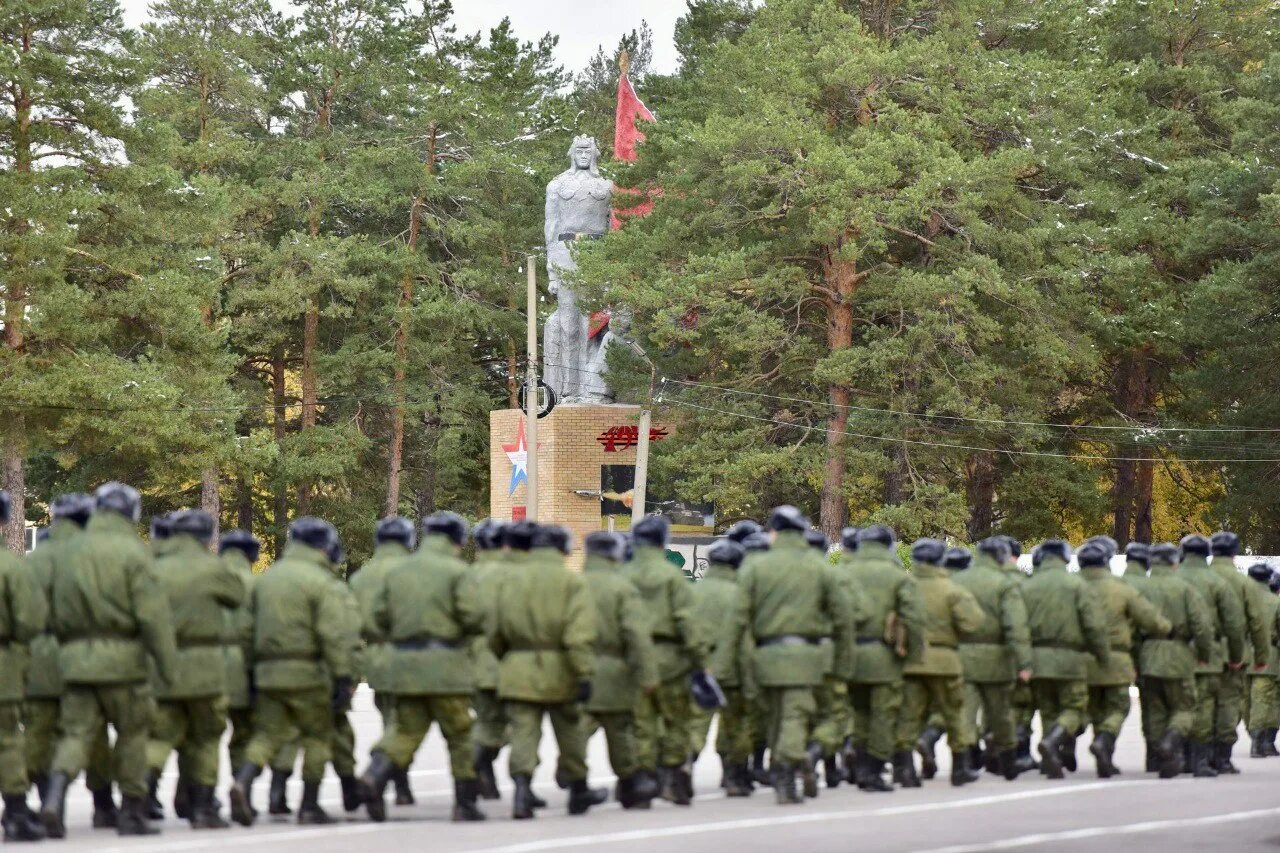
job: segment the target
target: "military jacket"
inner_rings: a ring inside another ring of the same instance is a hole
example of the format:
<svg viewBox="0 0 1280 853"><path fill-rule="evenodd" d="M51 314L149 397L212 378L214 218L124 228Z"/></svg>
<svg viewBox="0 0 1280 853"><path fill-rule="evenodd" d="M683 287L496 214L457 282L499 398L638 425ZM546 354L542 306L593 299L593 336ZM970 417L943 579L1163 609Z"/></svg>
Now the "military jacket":
<svg viewBox="0 0 1280 853"><path fill-rule="evenodd" d="M176 678L177 648L168 602L158 580L150 553L138 535L131 520L106 509L93 514L83 534L72 537L68 542L66 559L55 564L51 589L51 623L59 643L59 664L64 681L73 684L121 684L143 682L148 679L148 654L154 661L161 682Z"/></svg>
<svg viewBox="0 0 1280 853"><path fill-rule="evenodd" d="M43 632L30 641L29 645L30 663L27 674L26 697L32 699L58 699L64 690L59 664L59 646L51 622ZM38 587L47 606L51 596L54 566L67 557L69 540L83 532L75 522L66 518L53 519L48 529L49 537L27 556L26 565L33 581Z"/></svg>
<svg viewBox="0 0 1280 853"><path fill-rule="evenodd" d="M1267 624L1265 614L1259 611L1260 600L1249 594L1249 587L1257 584L1238 570L1232 557L1214 557L1210 566L1211 570L1221 577L1234 592L1240 603L1244 619L1244 648L1242 657L1235 659L1250 663L1253 659L1253 648L1258 647L1266 648L1270 643L1270 635Z"/></svg>
<svg viewBox="0 0 1280 853"><path fill-rule="evenodd" d="M903 675L956 676L964 674L959 650L961 639L978 631L983 626L984 614L971 593L953 581L946 569L925 564L916 564L912 569L926 614L926 647L920 659L906 664Z"/></svg>
<svg viewBox="0 0 1280 853"><path fill-rule="evenodd" d="M1087 675L1087 657L1091 654L1095 661L1106 664L1109 654L1108 626L1099 601L1094 593L1078 575L1068 573L1065 562L1053 557L1047 557L1020 586L1028 613L1028 624L1033 648L1032 667L1033 678L1072 680L1084 680Z"/></svg>
<svg viewBox="0 0 1280 853"><path fill-rule="evenodd" d="M287 544L279 560L255 580L251 598L254 619L253 662L257 688L264 690L299 690L331 687L334 678L351 677L353 671L351 653L356 641L352 627L351 609L342 584L333 575L331 562L322 551L293 540Z"/></svg>
<svg viewBox="0 0 1280 853"><path fill-rule="evenodd" d="M1212 569L1204 557L1188 554L1178 567L1177 574L1189 583L1204 602L1212 622L1213 630L1218 640L1212 657L1197 664L1196 674L1221 673L1228 662L1240 662L1244 660L1245 646L1245 618L1242 598L1236 594L1229 582Z"/></svg>
<svg viewBox="0 0 1280 853"><path fill-rule="evenodd" d="M622 570L639 592L654 644L660 678L665 682L685 675L695 668L700 669L706 667L706 644L703 634L693 620L693 597L692 588L682 571L667 561L662 547L640 546L635 549L634 559Z"/></svg>
<svg viewBox="0 0 1280 853"><path fill-rule="evenodd" d="M157 561L155 571L169 604L178 650L178 669L171 681L155 683L154 690L157 699L194 699L220 696L226 692L226 665L224 647L227 615L245 603L246 589L242 577L192 536L177 533L169 539L171 546L164 557Z"/></svg>
<svg viewBox="0 0 1280 853"><path fill-rule="evenodd" d="M446 536L432 535L424 539L417 552L399 560L388 570L382 591L374 601L374 621L391 643L388 673L391 693L398 695L464 695L473 691L470 646L472 639L484 631L484 611L478 599L475 578Z"/></svg>
<svg viewBox="0 0 1280 853"><path fill-rule="evenodd" d="M48 605L38 583L20 557L15 555L0 542L0 584L0 702L15 702L23 699L28 659L27 645L45 630L48 616Z"/></svg>
<svg viewBox="0 0 1280 853"><path fill-rule="evenodd" d="M842 672L846 680L874 684L901 681L904 663L920 659L924 653L926 617L915 579L906 572L891 549L877 543L867 542L842 559L852 583L860 595L860 619L855 636L851 638L850 665Z"/></svg>
<svg viewBox="0 0 1280 853"><path fill-rule="evenodd" d="M1089 660L1086 679L1090 685L1105 686L1128 685L1134 683L1136 676L1132 653L1136 634L1157 638L1167 637L1172 625L1153 604L1146 599L1131 585L1114 576L1109 567L1086 567L1079 573L1092 588L1103 609L1104 616L1109 627L1109 653L1104 666L1093 660Z"/></svg>
<svg viewBox="0 0 1280 853"><path fill-rule="evenodd" d="M389 669L391 652L386 633L375 616L376 602L380 600L385 587L386 576L394 564L408 556L411 552L401 542L390 541L377 544L372 556L350 580L349 586L357 599L361 615L361 633L364 645L361 661L362 674L373 691L387 692L391 689Z"/></svg>
<svg viewBox="0 0 1280 853"><path fill-rule="evenodd" d="M567 568L562 554L553 549L537 548L522 556L518 564L500 572L488 631L490 646L499 659L498 692L501 698L541 704L562 704L574 701L578 682L591 680L594 673L596 628L592 603L584 576Z"/></svg>
<svg viewBox="0 0 1280 853"><path fill-rule="evenodd" d="M1014 681L1018 671L1031 668L1031 649L1026 610L1018 580L1010 575L990 557L979 553L970 569L952 574L951 580L972 595L982 611L981 625L961 639L959 650L966 680L975 683L1005 683Z"/></svg>
<svg viewBox="0 0 1280 853"><path fill-rule="evenodd" d="M808 545L797 531L779 532L771 549L752 559L739 570L737 605L725 617L724 632L718 642L713 669L717 677L731 672L741 653L745 636L753 637L755 645L751 666L760 687L816 686L822 683L827 669L820 630L831 630L839 671L848 664L843 660L847 645L846 632L851 610L844 588L821 555Z"/></svg>
<svg viewBox="0 0 1280 853"><path fill-rule="evenodd" d="M1166 638L1147 638L1141 645L1138 666L1144 677L1182 679L1193 678L1197 668L1197 661L1209 661L1217 651L1217 639L1213 619L1203 599L1183 577L1170 566L1157 564L1152 566L1144 587L1144 593L1171 625L1171 630Z"/></svg>
<svg viewBox="0 0 1280 853"><path fill-rule="evenodd" d="M478 597L484 612L487 624L491 617L500 573L511 567L517 571L527 552L492 549L478 552L472 571L475 576ZM489 645L487 636L481 635L472 642L472 657L475 687L479 690L495 691L498 684L498 661Z"/></svg>
<svg viewBox="0 0 1280 853"><path fill-rule="evenodd" d="M1270 590L1266 584L1255 581L1250 578L1245 591L1251 600L1250 606L1253 611L1261 614L1266 631L1266 643L1261 646L1254 644L1251 662L1255 668L1259 663L1265 663L1268 667L1261 671L1250 667L1250 675L1275 677L1280 671L1277 667L1277 652L1274 629L1276 618L1277 604L1280 600Z"/></svg>
<svg viewBox="0 0 1280 853"><path fill-rule="evenodd" d="M597 556L587 556L584 568L584 578L593 604L596 627L595 656L595 670L588 710L599 713L631 711L639 698L639 690L657 687L659 683L656 657L639 595L633 584L625 577L619 565Z"/></svg>
<svg viewBox="0 0 1280 853"><path fill-rule="evenodd" d="M240 577L245 589L244 604L224 614L224 641L223 648L228 705L229 709L242 710L251 708L250 683L250 661L252 653L254 619L250 604L255 578L251 565L243 552L235 549L227 549L219 558L228 568Z"/></svg>
<svg viewBox="0 0 1280 853"><path fill-rule="evenodd" d="M706 633L712 644L709 651L713 659L718 648L723 620L736 607L738 592L738 571L727 566L712 564L694 588L694 617L696 622ZM735 688L746 687L750 693L754 693L749 663L754 649L753 641L749 634L744 633L741 646L724 672L716 674L720 685L725 688Z"/></svg>

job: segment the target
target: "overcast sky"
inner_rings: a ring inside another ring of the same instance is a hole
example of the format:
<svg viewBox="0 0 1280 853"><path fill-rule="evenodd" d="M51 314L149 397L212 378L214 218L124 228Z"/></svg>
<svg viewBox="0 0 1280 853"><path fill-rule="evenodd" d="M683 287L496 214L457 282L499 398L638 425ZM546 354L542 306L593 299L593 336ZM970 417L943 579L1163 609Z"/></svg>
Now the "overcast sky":
<svg viewBox="0 0 1280 853"><path fill-rule="evenodd" d="M672 72L678 63L673 43L673 30L676 19L686 10L686 0L454 0L455 13L454 18L460 32L484 31L497 24L504 17L509 17L517 34L524 40L534 40L547 31L559 35L558 59L571 71L579 71L600 45L614 46L622 34L640 26L642 20L647 20L654 33L654 71ZM127 22L135 27L146 20L150 0L122 0ZM288 0L272 0L278 7L285 7Z"/></svg>

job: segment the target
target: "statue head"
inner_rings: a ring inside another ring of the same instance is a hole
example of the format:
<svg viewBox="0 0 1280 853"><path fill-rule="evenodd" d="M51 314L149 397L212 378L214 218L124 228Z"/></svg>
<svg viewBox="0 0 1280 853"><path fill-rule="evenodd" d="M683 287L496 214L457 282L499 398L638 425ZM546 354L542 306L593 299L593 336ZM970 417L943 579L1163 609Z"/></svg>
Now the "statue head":
<svg viewBox="0 0 1280 853"><path fill-rule="evenodd" d="M592 175L599 175L598 165L599 151L595 138L590 136L581 135L575 137L569 150L570 168L574 171L587 169Z"/></svg>

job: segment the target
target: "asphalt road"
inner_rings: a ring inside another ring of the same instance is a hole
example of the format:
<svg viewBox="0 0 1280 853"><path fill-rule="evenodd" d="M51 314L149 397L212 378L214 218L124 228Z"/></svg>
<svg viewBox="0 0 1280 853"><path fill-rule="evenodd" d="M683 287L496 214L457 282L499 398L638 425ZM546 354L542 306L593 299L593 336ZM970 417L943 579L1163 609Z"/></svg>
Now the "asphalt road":
<svg viewBox="0 0 1280 853"><path fill-rule="evenodd" d="M566 815L563 794L553 784L554 744L548 731L535 787L551 804L532 822L511 821L508 785L502 801L481 804L491 818L484 823L459 825L449 822L452 792L442 738L434 731L419 752L411 776L419 804L413 807L388 807L389 821L372 825L359 812L330 827L306 827L265 817L266 776L255 786L255 804L264 814L254 828L198 833L170 817L161 836L133 840L90 828L91 802L79 783L68 798L68 840L50 843L65 851L161 853L210 849L244 851L295 848L314 853L340 853L411 850L516 853L577 849L629 853L652 850L825 853L829 851L914 851L936 853L1014 849L1049 851L1129 851L1276 850L1280 842L1280 759L1249 760L1246 741L1236 748L1242 775L1211 780L1162 780L1141 772L1142 752L1135 706L1116 752L1122 776L1099 781L1087 760L1073 777L1056 783L1028 774L1013 784L988 775L979 783L953 790L943 774L922 789L871 795L843 786L801 806L778 807L767 789L747 799L726 800L718 789L720 762L709 752L695 769L697 795L693 807L681 808L658 802L650 812L624 812L613 802L578 818ZM366 691L358 694L353 718L361 757L378 736L380 723ZM600 737L590 744L594 784L613 786ZM333 814L342 815L336 780L329 779L321 795ZM172 772L162 785L163 799L171 797ZM295 777L289 792L295 806L301 788ZM1086 735L1081 744L1081 758L1089 758Z"/></svg>

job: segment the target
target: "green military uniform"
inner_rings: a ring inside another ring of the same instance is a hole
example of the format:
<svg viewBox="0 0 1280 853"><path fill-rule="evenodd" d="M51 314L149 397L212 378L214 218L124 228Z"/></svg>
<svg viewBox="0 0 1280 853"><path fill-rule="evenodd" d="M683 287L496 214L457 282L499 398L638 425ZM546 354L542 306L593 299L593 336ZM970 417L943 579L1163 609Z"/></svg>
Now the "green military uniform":
<svg viewBox="0 0 1280 853"><path fill-rule="evenodd" d="M623 571L638 590L655 649L660 685L648 695L641 695L636 706L636 748L640 767L650 773L661 767L665 774L683 773L690 756L689 724L691 705L686 680L691 670L705 667L705 643L693 620L693 591L684 574L665 557L663 547L637 543L633 560Z"/></svg>
<svg viewBox="0 0 1280 853"><path fill-rule="evenodd" d="M725 616L725 631L717 647L714 670L718 678L729 675L740 662L745 637L753 638L755 647L750 664L769 709L769 740L774 781L780 803L800 802L795 786L795 772L812 759L805 748L815 710L814 689L821 685L827 666L819 632L829 626L836 653L837 671L846 671L851 607L843 585L828 568L828 563L807 544L800 529L779 529L771 549L752 558L739 572L737 605Z"/></svg>
<svg viewBox="0 0 1280 853"><path fill-rule="evenodd" d="M924 727L929 708L933 707L942 715L953 759L952 782L957 785L966 782L968 751L975 743L976 733L965 713L964 672L959 650L961 638L974 634L983 626L984 614L971 593L954 582L945 568L917 559L912 568L926 616L925 626L926 646L922 656L904 667L903 704L899 719L894 753L908 755Z"/></svg>
<svg viewBox="0 0 1280 853"><path fill-rule="evenodd" d="M1159 760L1161 778L1171 778L1181 771L1184 741L1193 735L1196 710L1196 673L1199 661L1210 661L1217 652L1215 621L1201 597L1181 575L1175 572L1176 552L1172 545L1152 549L1150 575L1143 586L1143 592L1172 626L1168 636L1145 638L1140 645L1138 669L1142 674L1142 697L1150 741Z"/></svg>
<svg viewBox="0 0 1280 853"><path fill-rule="evenodd" d="M586 789L586 744L578 699L581 684L589 682L594 674L596 629L592 603L584 577L565 566L564 555L549 547L538 547L520 559L520 569L503 570L498 577L488 633L491 648L499 659L498 692L506 707L511 747L508 767L517 786L512 813L519 819L532 817L530 780L537 766L543 716L549 716L559 749L556 776L574 791Z"/></svg>
<svg viewBox="0 0 1280 853"><path fill-rule="evenodd" d="M589 553L585 561L584 576L594 609L596 629L594 672L591 696L585 706L584 728L588 739L597 728L604 728L610 763L618 780L619 799L627 808L641 803L634 795L640 764L636 751L634 710L642 691L653 691L659 684L656 655L638 592L624 574L620 564L602 555Z"/></svg>
<svg viewBox="0 0 1280 853"><path fill-rule="evenodd" d="M1140 663L1140 651L1143 640L1138 635L1134 640L1132 654L1136 674L1139 697L1141 732L1147 747L1146 769L1151 772L1158 768L1155 746L1155 740L1152 736L1149 715L1150 703L1143 694L1145 685ZM1129 553L1131 549L1138 548L1144 555L1149 553L1149 547L1144 543L1130 543L1126 550L1126 565L1121 580L1146 598L1148 583L1148 558L1137 559Z"/></svg>
<svg viewBox="0 0 1280 853"><path fill-rule="evenodd" d="M815 689L815 702L816 710L813 727L810 734L811 746L822 755L827 787L836 787L844 775L837 766L836 757L852 734L852 716L849 700L847 672L836 672L836 650L832 641L826 638L823 642L825 672L822 684ZM846 564L832 565L824 549L817 552L823 557L826 570L843 589L849 604L848 619L845 632L846 638L854 636L858 624L862 621L861 600ZM847 646L844 660L852 660L852 650ZM827 634L831 633L830 628L824 624L821 629Z"/></svg>
<svg viewBox="0 0 1280 853"><path fill-rule="evenodd" d="M256 580L250 601L254 619L254 641L252 656L257 697L253 720L253 736L245 750L245 764L239 768L231 796L234 819L247 826L254 821L247 787L255 775L298 733L304 752L302 770L304 785L318 787L333 753L335 714L332 697L335 680L350 680L354 669L350 654L356 642L345 585L333 575L334 565L322 549L291 539L279 560Z"/></svg>
<svg viewBox="0 0 1280 853"><path fill-rule="evenodd" d="M752 752L751 706L757 693L749 664L751 652L750 638L744 636L744 645L733 665L717 678L726 698L726 705L718 711L719 720L715 747L727 774L738 773L737 788L748 784L746 777L747 764ZM694 621L701 626L716 626L736 604L738 592L738 571L728 565L711 563L702 578L695 586ZM716 714L697 707L692 720L691 738L694 754L700 754L706 742L711 723ZM708 636L715 640L715 632L708 629ZM711 648L713 656L718 644Z"/></svg>
<svg viewBox="0 0 1280 853"><path fill-rule="evenodd" d="M1082 567L1080 574L1088 582L1103 610L1104 617L1109 627L1109 653L1104 663L1088 660L1086 678L1089 691L1088 716L1092 723L1095 743L1090 748L1099 759L1099 776L1107 777L1116 772L1109 757L1131 706L1129 691L1137 676L1132 656L1135 634L1156 638L1167 636L1171 626L1167 619L1131 585L1114 576L1108 565Z"/></svg>
<svg viewBox="0 0 1280 853"><path fill-rule="evenodd" d="M1244 655L1236 660L1244 663L1245 667L1225 670L1222 675L1219 698L1220 710L1220 724L1215 727L1213 740L1216 750L1216 765L1219 770L1236 772L1230 762L1231 750L1237 739L1237 729L1243 717L1249 693L1247 666L1251 662L1254 648L1269 648L1270 637L1265 614L1259 610L1260 600L1249 594L1250 580L1237 569L1230 553L1213 557L1211 570L1225 581L1238 601L1244 618ZM1215 552L1219 551L1218 538L1225 534L1215 534L1212 540ZM1233 534L1226 534L1237 542Z"/></svg>
<svg viewBox="0 0 1280 853"><path fill-rule="evenodd" d="M145 828L144 802L147 792L147 743L154 704L148 681L150 658L162 683L172 683L178 678L176 642L167 600L157 578L151 556L137 534L132 520L111 509L98 509L88 523L85 533L68 540L66 559L56 564L51 589L52 626L59 643L59 668L65 683L58 722L62 734L53 761L49 796L41 815L51 836L59 837L66 832L62 817L66 783L81 773L105 724L113 726L116 736L112 753L116 779L124 797L126 819L121 831L134 832Z"/></svg>
<svg viewBox="0 0 1280 853"><path fill-rule="evenodd" d="M1025 604L1022 599L1020 583L990 554L979 550L970 568L952 575L953 582L970 593L983 612L981 626L961 638L959 650L964 669L966 715L971 731L976 732L980 712L989 752L1000 755L1000 770L1008 779L1016 776L1012 766L1017 739L1012 704L1013 693L1018 673L1031 668L1031 649Z"/></svg>
<svg viewBox="0 0 1280 853"><path fill-rule="evenodd" d="M1261 580L1253 578L1248 585L1247 593L1252 600L1251 608L1262 615L1268 630L1268 643L1262 647L1254 646L1252 665L1249 671L1249 712L1246 726L1252 737L1251 756L1266 757L1269 753L1268 747L1275 743L1271 732L1280 726L1280 695L1278 695L1276 678L1280 673L1280 654L1276 646L1276 626L1280 611L1280 600L1268 587L1269 575Z"/></svg>
<svg viewBox="0 0 1280 853"><path fill-rule="evenodd" d="M1088 703L1088 654L1104 666L1109 656L1108 628L1099 602L1084 580L1067 572L1064 543L1063 553L1045 550L1038 555L1040 561L1022 587L1032 645L1032 686L1035 703L1040 713L1043 730L1039 748L1042 758L1042 771L1051 778L1062 778L1062 763L1058 752L1083 726Z"/></svg>
<svg viewBox="0 0 1280 853"><path fill-rule="evenodd" d="M376 545L373 555L350 580L350 588L357 598L361 616L361 632L364 642L361 666L364 679L374 694L375 706L381 714L384 729L391 727L394 708L394 695L391 689L391 647L384 629L375 616L375 610L383 595L386 577L393 566L411 554L409 549L400 541L383 541Z"/></svg>
<svg viewBox="0 0 1280 853"><path fill-rule="evenodd" d="M37 580L27 566L0 541L0 791L4 796L6 812L19 803L26 813L25 799L30 784L22 726L22 709L28 662L26 645L34 640L46 629L48 606Z"/></svg>
<svg viewBox="0 0 1280 853"><path fill-rule="evenodd" d="M253 615L249 605L255 577L246 554L239 549L228 548L223 550L219 558L229 570L239 577L245 591L244 601L241 606L225 613L223 641L228 707L228 719L231 729L228 745L230 767L237 768L244 762L244 751L252 735L252 699L250 687L250 663L253 640Z"/></svg>
<svg viewBox="0 0 1280 853"><path fill-rule="evenodd" d="M1234 729L1238 722L1235 708L1222 701L1223 676L1228 663L1242 663L1245 653L1245 618L1242 599L1223 576L1211 568L1204 554L1186 552L1178 569L1178 575L1188 582L1205 603L1217 641L1211 658L1198 660L1195 671L1196 712L1190 737L1193 754L1198 750L1211 750L1215 744L1235 738ZM1212 765L1212 757L1206 753L1205 760Z"/></svg>
<svg viewBox="0 0 1280 853"><path fill-rule="evenodd" d="M898 719L903 697L903 668L905 663L917 661L924 654L926 617L915 581L903 568L892 548L880 542L863 539L855 552L841 558L854 585L860 593L863 620L857 629L851 667L846 673L853 716L853 740L862 768L859 785L869 784L872 769L877 780L885 763L893 757Z"/></svg>
<svg viewBox="0 0 1280 853"><path fill-rule="evenodd" d="M506 743L506 716L497 692L498 682L498 662L489 646L487 637L482 636L473 641L472 652L475 687L472 701L476 718L472 736L478 750L484 749L490 763ZM478 551L472 570L475 574L479 600L487 615L494 599L500 573L509 565L518 566L524 558L523 552L509 552L496 548Z"/></svg>

